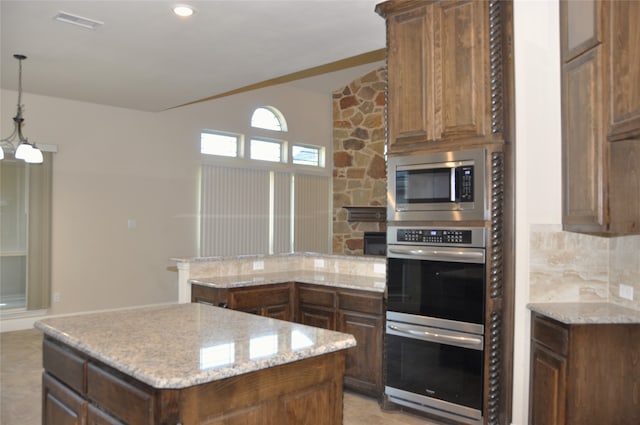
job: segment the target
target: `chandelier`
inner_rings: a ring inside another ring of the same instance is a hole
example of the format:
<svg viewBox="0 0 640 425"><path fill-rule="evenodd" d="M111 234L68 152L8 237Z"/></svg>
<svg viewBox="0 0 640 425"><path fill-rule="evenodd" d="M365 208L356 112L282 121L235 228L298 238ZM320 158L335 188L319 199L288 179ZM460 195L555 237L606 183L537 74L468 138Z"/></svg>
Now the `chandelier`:
<svg viewBox="0 0 640 425"><path fill-rule="evenodd" d="M36 147L35 143L31 143L24 136L22 132L22 126L24 122L23 113L23 107L21 103L22 91L22 61L27 58L25 55L17 54L12 55L19 61L19 78L18 93L17 112L15 117L13 117L14 125L14 132L8 137L0 140L0 160L4 158L4 153L5 149L9 152L14 152L14 158L23 160L28 163L43 163L43 157L42 152Z"/></svg>

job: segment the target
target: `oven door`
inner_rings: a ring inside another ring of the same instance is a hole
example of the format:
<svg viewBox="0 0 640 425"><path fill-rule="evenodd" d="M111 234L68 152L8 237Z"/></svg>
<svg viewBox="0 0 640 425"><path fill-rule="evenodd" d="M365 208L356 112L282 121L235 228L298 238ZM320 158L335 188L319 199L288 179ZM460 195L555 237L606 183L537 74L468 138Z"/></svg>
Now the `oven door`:
<svg viewBox="0 0 640 425"><path fill-rule="evenodd" d="M386 380L385 393L392 402L469 424L482 424L483 378L483 337L479 335L460 333L441 329L388 321L386 333Z"/></svg>
<svg viewBox="0 0 640 425"><path fill-rule="evenodd" d="M477 248L432 247L401 245L388 245L387 282L388 298L387 319L396 320L480 334L484 334L485 300L485 250Z"/></svg>

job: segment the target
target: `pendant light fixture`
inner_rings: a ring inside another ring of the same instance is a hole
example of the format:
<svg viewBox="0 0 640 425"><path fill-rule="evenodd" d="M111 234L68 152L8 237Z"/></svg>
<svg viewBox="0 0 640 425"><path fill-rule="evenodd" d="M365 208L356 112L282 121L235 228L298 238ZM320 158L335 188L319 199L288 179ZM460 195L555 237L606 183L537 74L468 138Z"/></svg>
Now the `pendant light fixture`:
<svg viewBox="0 0 640 425"><path fill-rule="evenodd" d="M43 163L43 157L42 152L36 147L35 143L30 143L24 136L22 132L22 127L24 120L22 113L23 107L21 103L22 91L22 61L27 58L25 55L17 54L12 55L19 61L19 75L18 94L17 111L16 115L13 119L14 123L14 132L8 137L0 140L0 160L4 158L4 149L10 152L14 151L14 155L16 159L21 159L28 163Z"/></svg>

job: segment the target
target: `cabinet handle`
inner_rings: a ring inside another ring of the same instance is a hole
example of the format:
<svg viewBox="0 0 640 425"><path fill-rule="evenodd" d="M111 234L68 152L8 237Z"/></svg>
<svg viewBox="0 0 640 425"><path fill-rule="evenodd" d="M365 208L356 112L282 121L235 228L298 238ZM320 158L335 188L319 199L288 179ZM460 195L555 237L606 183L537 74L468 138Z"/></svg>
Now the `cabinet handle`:
<svg viewBox="0 0 640 425"><path fill-rule="evenodd" d="M457 344L462 346L475 347L481 347L483 342L482 338L475 337L457 336L447 335L425 330L421 330L402 328L394 325L388 324L388 328L400 333L404 333L416 336L420 338L428 339L434 342L451 343Z"/></svg>
<svg viewBox="0 0 640 425"><path fill-rule="evenodd" d="M218 305L218 307L224 308L228 308L228 304L225 302L220 302Z"/></svg>

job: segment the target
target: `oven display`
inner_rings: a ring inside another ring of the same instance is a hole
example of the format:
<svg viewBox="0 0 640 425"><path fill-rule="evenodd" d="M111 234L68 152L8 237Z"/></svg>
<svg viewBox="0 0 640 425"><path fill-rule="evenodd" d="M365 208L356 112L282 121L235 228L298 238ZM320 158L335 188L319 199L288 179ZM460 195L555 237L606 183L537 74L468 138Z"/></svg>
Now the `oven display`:
<svg viewBox="0 0 640 425"><path fill-rule="evenodd" d="M472 232L469 230L444 230L418 229L412 228L414 229L397 229L397 242L403 242L426 243L433 244L470 244L472 241Z"/></svg>

